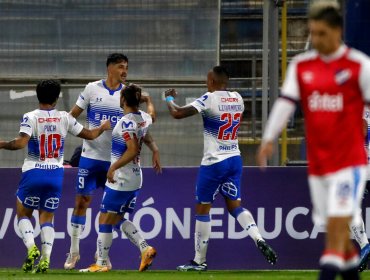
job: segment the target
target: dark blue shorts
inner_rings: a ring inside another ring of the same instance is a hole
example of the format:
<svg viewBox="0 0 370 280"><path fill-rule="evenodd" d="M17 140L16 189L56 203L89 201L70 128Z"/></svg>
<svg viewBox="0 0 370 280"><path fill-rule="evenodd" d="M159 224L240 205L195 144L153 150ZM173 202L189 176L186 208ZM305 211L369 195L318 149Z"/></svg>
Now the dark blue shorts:
<svg viewBox="0 0 370 280"><path fill-rule="evenodd" d="M92 195L95 190L100 187L104 188L106 181L106 175L110 166L110 161L103 161L97 160L81 157L79 164L79 168L77 177L77 181L76 188L77 194L84 195Z"/></svg>
<svg viewBox="0 0 370 280"><path fill-rule="evenodd" d="M33 169L22 173L22 175L16 195L24 207L34 209L41 209L50 212L54 212L58 208L61 195L63 182L64 172L64 168L57 168L59 169L49 170Z"/></svg>
<svg viewBox="0 0 370 280"><path fill-rule="evenodd" d="M196 189L196 202L205 204L212 203L215 199L218 193L220 193L224 196L232 200L240 200L241 195L240 192L240 187L242 171L242 160L240 156L234 156L217 163L210 165L206 166L204 165L200 166L197 182Z"/></svg>

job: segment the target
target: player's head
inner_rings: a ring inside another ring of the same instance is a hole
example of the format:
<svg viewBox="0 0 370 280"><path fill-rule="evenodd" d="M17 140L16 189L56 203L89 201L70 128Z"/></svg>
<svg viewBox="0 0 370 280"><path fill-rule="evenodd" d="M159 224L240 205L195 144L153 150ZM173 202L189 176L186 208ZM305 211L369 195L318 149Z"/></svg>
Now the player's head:
<svg viewBox="0 0 370 280"><path fill-rule="evenodd" d="M60 94L61 88L61 86L59 82L55 80L42 80L37 84L36 91L38 100L40 104L44 104L51 105L55 106Z"/></svg>
<svg viewBox="0 0 370 280"><path fill-rule="evenodd" d="M106 63L108 75L111 78L121 83L125 82L127 76L128 70L128 57L121 53L113 53L108 55Z"/></svg>
<svg viewBox="0 0 370 280"><path fill-rule="evenodd" d="M213 69L208 72L207 79L207 87L209 92L213 92L213 91L225 89L227 86L229 78L229 74L226 68L222 66L215 66Z"/></svg>
<svg viewBox="0 0 370 280"><path fill-rule="evenodd" d="M326 55L331 54L341 43L342 38L343 20L338 3L335 1L330 1L317 1L312 4L310 8L308 16L309 22L309 29L311 38L312 46L320 53Z"/></svg>
<svg viewBox="0 0 370 280"><path fill-rule="evenodd" d="M124 106L134 109L138 109L140 103L141 95L141 91L142 91L140 87L134 84L130 84L122 89L121 92L121 96L120 103L122 108L124 108Z"/></svg>

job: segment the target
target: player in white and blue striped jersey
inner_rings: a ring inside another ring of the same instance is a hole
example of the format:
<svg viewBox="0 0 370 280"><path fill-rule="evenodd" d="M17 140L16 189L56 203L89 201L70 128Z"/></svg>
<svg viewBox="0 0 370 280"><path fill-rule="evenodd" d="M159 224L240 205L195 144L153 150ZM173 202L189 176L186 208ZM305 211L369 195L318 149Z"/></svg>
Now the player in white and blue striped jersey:
<svg viewBox="0 0 370 280"><path fill-rule="evenodd" d="M138 109L141 96L141 89L135 85L130 85L122 90L121 95L121 103L125 113L123 117L119 120L112 132L111 164L107 174L107 181L101 205L99 219L98 254L96 263L85 269L80 270L80 272L106 272L110 270L108 263L108 256L109 250L112 244L113 235L112 230L114 228L126 234L131 242L132 242L140 249L142 258L139 271L144 271L150 266L156 254L156 250L152 247L148 245L139 232L129 221L124 218L125 213L131 213L134 209L137 196L142 185L142 173L140 165L140 153L142 145L144 141L154 150L159 150L148 132L149 127L152 123L152 119L150 115Z"/></svg>
<svg viewBox="0 0 370 280"><path fill-rule="evenodd" d="M201 113L203 118L204 132L204 153L197 180L196 191L195 258L188 264L178 266L177 270L184 271L196 270L200 271L207 270L206 255L211 229L211 224L209 212L213 202L219 193L224 197L227 208L229 212L249 234L270 264L276 263L277 255L273 250L263 239L250 212L241 206L241 198L240 189L242 170L242 163L237 136L244 108L243 100L240 94L226 89L229 77L227 70L223 67L217 66L208 72L207 81L208 92L187 106L181 107L174 103L174 99L177 94L174 89L167 90L165 94L167 103L170 113L174 118L179 119Z"/></svg>
<svg viewBox="0 0 370 280"><path fill-rule="evenodd" d="M110 165L110 155L112 136L112 131L107 131L102 135L93 141L84 141L83 144L76 185L76 195L75 204L71 220L71 241L70 250L63 268L68 269L73 269L80 258L80 252L79 248L80 236L84 228L86 221L86 211L90 204L92 199L92 195L97 188L102 187L103 189L106 179L106 175ZM87 110L87 122L89 127L93 128L102 120L110 120L113 127L123 115L123 111L120 105L120 91L125 87L124 83L128 72L128 59L124 54L114 53L108 56L106 63L108 75L106 79L93 82L88 84L78 98L76 105L72 108L71 113L76 118L85 110ZM147 110L153 119L155 116L154 107L149 97L146 97L142 98L147 104ZM153 151L153 159L154 165L159 165L159 161L158 152Z"/></svg>
<svg viewBox="0 0 370 280"><path fill-rule="evenodd" d="M63 164L64 141L67 133L86 139L94 139L110 128L110 123L107 121L91 130L85 129L69 113L55 109L60 92L60 84L52 79L39 82L36 89L39 104L39 108L24 115L21 122L19 136L10 142L0 141L0 149L16 150L21 149L28 145L28 153L22 168L22 177L17 192L17 200L16 205L19 231L28 250L27 257L22 267L23 271L27 272L35 268L33 272L47 272L55 234L53 224L54 211L58 208L61 195L64 171ZM39 210L39 218L42 246L41 258L38 265L34 268L34 262L41 254L35 244L34 237L34 228L30 220L34 210Z"/></svg>

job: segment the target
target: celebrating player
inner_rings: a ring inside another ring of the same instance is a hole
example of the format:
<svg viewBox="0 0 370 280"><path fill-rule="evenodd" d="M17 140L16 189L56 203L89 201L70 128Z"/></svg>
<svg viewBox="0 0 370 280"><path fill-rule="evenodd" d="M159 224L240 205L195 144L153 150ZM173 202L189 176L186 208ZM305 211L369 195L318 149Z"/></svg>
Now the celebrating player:
<svg viewBox="0 0 370 280"><path fill-rule="evenodd" d="M104 187L106 179L106 175L110 165L110 155L112 136L111 131L107 131L102 135L93 141L84 141L81 158L79 164L79 170L77 179L75 205L71 219L71 227L72 227L70 251L67 255L66 261L64 265L64 269L73 269L80 258L79 248L80 236L84 228L86 220L86 211L92 199L92 195L95 189L99 187ZM70 112L76 119L87 108L87 120L89 127L93 128L99 124L101 120L109 119L113 127L124 114L120 105L120 92L126 79L128 68L128 59L125 55L118 53L113 53L108 56L106 63L108 76L106 80L100 80L88 84L80 95L75 105ZM148 111L152 118L155 119L155 112L149 96L142 96L142 101L146 101ZM153 167L160 170L159 155L158 150L152 150L153 154ZM123 225L128 228L135 227L129 220ZM109 260L108 265L111 269L111 264Z"/></svg>
<svg viewBox="0 0 370 280"><path fill-rule="evenodd" d="M204 154L200 168L196 188L196 195L195 256L191 263L176 267L181 271L202 271L207 270L206 256L211 230L211 225L209 212L216 196L219 192L224 198L228 211L248 233L267 260L274 265L278 256L273 250L263 239L250 212L246 209L241 207L240 183L242 171L242 161L239 149L237 136L244 108L243 100L239 93L226 90L229 77L227 70L223 67L217 66L208 72L207 81L208 92L187 106L180 107L173 102L177 94L174 89L167 90L165 94L168 107L171 115L177 119L189 117L198 113L202 113L204 128Z"/></svg>
<svg viewBox="0 0 370 280"><path fill-rule="evenodd" d="M275 103L269 118L258 153L257 158L259 165L264 166L267 158L273 153L273 141L278 135L294 110L296 102L300 102L304 112L306 128L309 182L313 211L314 222L319 225L326 225L327 231L325 249L320 260L321 271L319 278L327 280L335 279L336 275L341 274L344 279L359 279L357 268L358 264L358 253L350 239L348 227L353 219L353 224L358 224L360 216L360 208L366 177L366 156L364 146L364 138L362 117L364 102L370 102L370 61L368 57L359 51L349 48L342 43L342 28L343 20L337 4L330 1L317 1L310 8L308 25L314 50L302 54L294 58L289 67L280 98Z"/></svg>
<svg viewBox="0 0 370 280"><path fill-rule="evenodd" d="M142 174L140 166L140 154L142 143L145 140L153 150L159 150L148 132L149 127L152 123L152 119L150 115L138 109L141 97L141 89L135 85L131 85L121 90L121 105L124 111L124 115L113 129L112 138L111 164L108 172L106 185L101 205L99 220L99 233L97 242L98 246L98 255L96 263L85 269L80 270L80 272L106 272L110 270L108 266L108 253L112 243L113 235L112 231L113 227L125 233L132 242L140 249L142 256L142 260L140 266L139 271L144 271L150 266L156 254L156 250L147 244L138 231L129 221L123 218L125 213L131 213L134 209L137 196L142 185Z"/></svg>
<svg viewBox="0 0 370 280"><path fill-rule="evenodd" d="M61 195L64 170L63 165L63 155L65 138L68 132L76 136L86 139L94 139L110 128L110 122L106 121L92 130L87 130L68 113L54 109L60 94L60 84L53 80L45 80L38 83L36 90L40 108L24 114L20 127L19 136L10 142L0 141L0 149L15 150L21 149L28 145L28 153L22 168L22 176L17 193L16 207L19 231L28 250L27 257L22 267L24 272L30 272L33 268L35 273L46 272L49 268L50 257L55 235L53 224L54 211L58 208ZM38 265L34 268L34 261L40 257L40 252L34 242L34 228L30 220L35 209L39 209L39 219L41 230L41 240L42 244L41 257Z"/></svg>

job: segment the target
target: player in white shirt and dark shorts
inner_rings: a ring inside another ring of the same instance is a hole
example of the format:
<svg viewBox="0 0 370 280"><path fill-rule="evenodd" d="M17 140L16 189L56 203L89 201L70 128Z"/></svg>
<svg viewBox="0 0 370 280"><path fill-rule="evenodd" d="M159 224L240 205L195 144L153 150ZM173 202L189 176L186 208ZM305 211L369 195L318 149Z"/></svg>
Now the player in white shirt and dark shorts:
<svg viewBox="0 0 370 280"><path fill-rule="evenodd" d="M28 145L28 153L22 168L22 177L17 192L17 200L16 205L19 231L28 250L27 257L22 267L24 273L32 270L36 273L45 272L49 269L50 258L55 234L53 224L54 213L58 207L60 202L64 173L63 162L64 144L67 133L86 139L94 139L110 128L110 122L106 121L90 130L84 128L75 118L65 111L59 111L55 109L61 88L59 82L52 80L45 80L38 83L36 90L40 108L24 114L20 126L19 136L10 142L0 141L0 149L15 150L21 149ZM39 209L39 221L41 229L41 235L42 247L41 254L34 241L34 228L31 222L32 212ZM35 267L35 261L41 256L39 263Z"/></svg>
<svg viewBox="0 0 370 280"><path fill-rule="evenodd" d="M127 213L131 213L134 209L137 196L142 185L142 173L140 165L140 152L144 138L152 149L159 150L148 131L149 127L152 123L152 119L150 115L138 109L141 97L141 89L135 85L130 85L121 90L121 105L124 110L125 114L117 123L112 133L111 164L107 176L106 185L101 205L99 219L98 254L96 263L85 269L80 270L80 272L106 272L110 270L108 266L108 254L112 244L113 235L112 230L114 228L125 233L132 242L140 248L142 260L140 266L139 271L144 271L151 265L153 260L156 255L156 251L153 247L149 246L135 227L128 227L123 225L128 221L122 217Z"/></svg>
<svg viewBox="0 0 370 280"><path fill-rule="evenodd" d="M202 271L207 270L206 256L211 230L211 224L209 212L218 192L224 197L228 211L248 233L267 260L274 265L278 257L273 250L263 239L250 212L241 206L241 188L242 163L237 136L244 108L244 102L239 93L226 90L229 77L227 70L221 66L216 66L208 73L207 80L208 92L190 104L180 107L173 102L177 94L173 88L165 92L167 104L171 115L177 119L185 118L200 113L202 113L204 129L204 153L198 176L196 187L196 203L195 250L195 257L189 264L181 265L176 268L181 271Z"/></svg>
<svg viewBox="0 0 370 280"><path fill-rule="evenodd" d="M71 220L71 225L72 229L70 250L64 265L64 269L73 269L80 258L80 251L79 249L80 237L86 222L86 211L89 206L96 189L100 187L104 188L106 179L106 175L110 165L110 154L112 138L112 131L106 131L98 138L92 141L84 141L83 144L76 185L76 195L75 204ZM125 87L124 83L128 72L128 59L124 54L118 53L113 53L108 56L106 63L108 76L107 79L93 82L88 84L80 95L75 105L70 112L76 118L85 110L87 110L87 123L90 128L96 127L101 121L107 119L111 121L113 128L123 115L123 111L120 105L120 92ZM149 96L143 96L141 100L146 102L149 114L154 118L155 116L154 107L150 100ZM160 169L159 156L158 151L153 151L153 166ZM124 224L131 228L133 225L129 220ZM107 266L111 267L110 260Z"/></svg>
<svg viewBox="0 0 370 280"><path fill-rule="evenodd" d="M312 4L309 14L309 27L313 50L297 56L290 63L282 89L281 96L274 105L269 117L257 157L260 165L264 167L267 158L273 153L273 143L291 115L294 111L296 102L300 102L304 112L307 144L308 172L311 199L313 206L313 220L317 226L325 226L327 231L325 248L320 261L320 280L334 280L339 273L343 279L354 280L359 279L358 269L359 259L357 249L350 238L348 226L361 223L361 204L366 180L367 156L364 148L363 115L364 104L370 102L370 59L364 54L343 44L342 40L343 20L338 5L332 1L317 1Z"/></svg>

